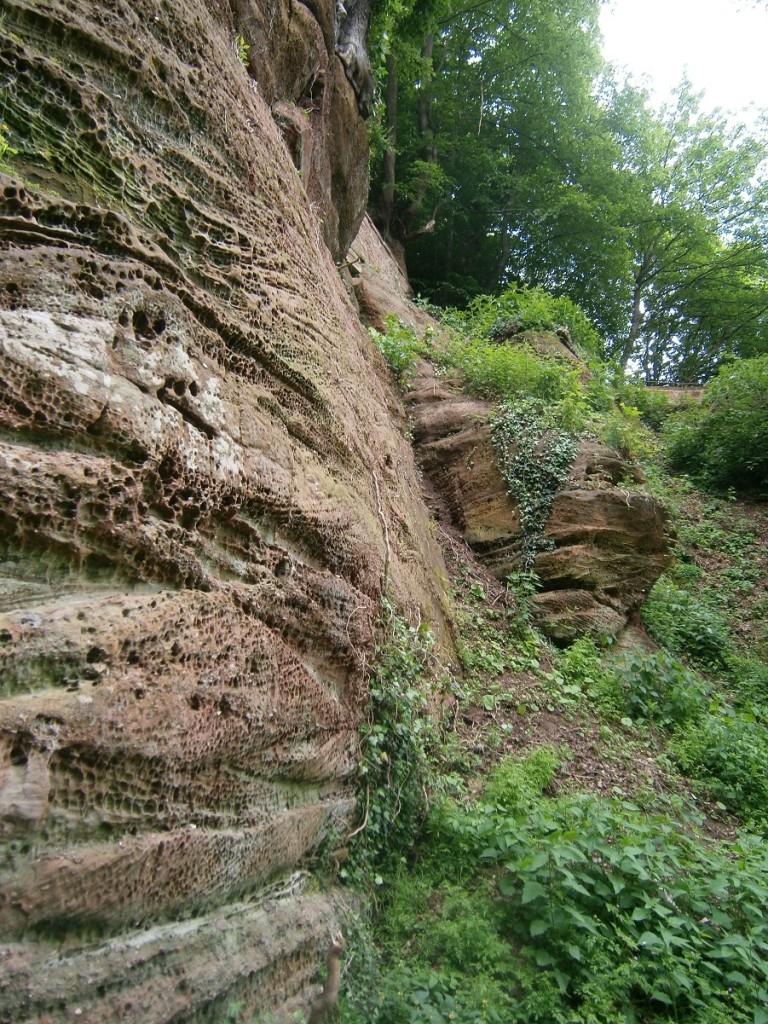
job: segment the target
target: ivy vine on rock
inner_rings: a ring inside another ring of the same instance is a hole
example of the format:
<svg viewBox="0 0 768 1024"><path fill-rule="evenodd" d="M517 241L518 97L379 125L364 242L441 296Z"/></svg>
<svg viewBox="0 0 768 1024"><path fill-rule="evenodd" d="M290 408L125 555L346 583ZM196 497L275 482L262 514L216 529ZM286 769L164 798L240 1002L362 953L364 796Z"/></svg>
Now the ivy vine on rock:
<svg viewBox="0 0 768 1024"><path fill-rule="evenodd" d="M512 405L503 405L492 421L492 438L500 470L507 486L507 491L517 502L522 537L521 550L521 568L525 571L532 570L538 552L547 549L544 533L552 508L555 497L567 481L578 450L577 438L557 424L554 414L533 401L520 401Z"/></svg>

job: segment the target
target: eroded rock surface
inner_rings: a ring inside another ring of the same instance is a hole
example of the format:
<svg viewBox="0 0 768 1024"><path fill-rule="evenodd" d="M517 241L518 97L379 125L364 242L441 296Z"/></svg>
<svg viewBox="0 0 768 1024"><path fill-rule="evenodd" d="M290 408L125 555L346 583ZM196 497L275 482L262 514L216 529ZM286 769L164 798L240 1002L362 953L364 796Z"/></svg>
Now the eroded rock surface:
<svg viewBox="0 0 768 1024"><path fill-rule="evenodd" d="M14 158L0 178L0 697L0 1019L166 1022L220 1021L238 1001L244 1018L305 1008L337 918L332 899L303 894L298 870L331 830L345 832L355 807L351 782L379 597L386 574L397 597L440 628L439 555L430 538L410 449L389 423L387 388L334 266L362 217L367 156L357 99L334 52L334 4L202 2L10 2L4 3L0 73ZM238 56L237 35L249 45L246 68Z"/></svg>
<svg viewBox="0 0 768 1024"><path fill-rule="evenodd" d="M637 470L608 446L584 441L567 484L556 497L543 538L552 548L536 555L535 569L542 582L542 591L534 598L544 629L557 640L570 641L588 632L614 637L623 628L669 561L665 511L655 500L637 490ZM438 379L425 362L406 400L411 412L414 441L422 466L447 502L451 517L489 569L501 580L520 567L521 532L518 511L498 468L492 444L489 420L492 404L467 397L456 384Z"/></svg>

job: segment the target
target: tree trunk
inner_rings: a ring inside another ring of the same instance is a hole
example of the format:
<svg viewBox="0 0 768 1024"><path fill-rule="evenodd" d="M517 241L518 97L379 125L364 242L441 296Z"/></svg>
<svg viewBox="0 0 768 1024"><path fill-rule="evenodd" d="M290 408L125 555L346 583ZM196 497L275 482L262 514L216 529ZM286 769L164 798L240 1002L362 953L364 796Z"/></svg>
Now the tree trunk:
<svg viewBox="0 0 768 1024"><path fill-rule="evenodd" d="M384 154L382 187L378 205L377 218L378 226L384 239L389 240L391 236L395 194L396 172L397 119L398 83L397 62L394 53L390 51L386 60L386 68L387 76L385 98L385 123L387 134L387 147Z"/></svg>
<svg viewBox="0 0 768 1024"><path fill-rule="evenodd" d="M635 275L633 290L631 323L629 333L625 341L620 354L620 363L622 368L626 368L627 363L634 353L637 341L643 325L644 315L642 307L643 294L650 276L648 271L649 265L648 256L644 258Z"/></svg>
<svg viewBox="0 0 768 1024"><path fill-rule="evenodd" d="M419 131L423 142L423 160L430 164L437 164L437 154L430 114L431 96L423 85L419 90L417 105ZM401 216L402 232L401 236L404 241L411 237L416 237L425 231L414 231L414 223L421 212L429 188L430 178L428 174L422 174L410 203ZM434 49L434 33L429 33L426 38L422 50L423 59L431 63Z"/></svg>

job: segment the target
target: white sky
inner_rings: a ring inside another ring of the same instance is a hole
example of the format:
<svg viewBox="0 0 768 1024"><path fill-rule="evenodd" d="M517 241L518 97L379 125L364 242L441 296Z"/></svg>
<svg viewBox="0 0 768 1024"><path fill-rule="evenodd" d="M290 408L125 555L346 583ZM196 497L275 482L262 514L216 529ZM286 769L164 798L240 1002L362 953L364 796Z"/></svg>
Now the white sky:
<svg viewBox="0 0 768 1024"><path fill-rule="evenodd" d="M747 0L606 0L600 22L604 40L603 54L611 62L629 69L634 79L648 74L655 106L664 101L685 70L695 89L707 91L703 104L709 108L717 106L738 112L752 105L768 109L768 4L761 0L754 6Z"/></svg>

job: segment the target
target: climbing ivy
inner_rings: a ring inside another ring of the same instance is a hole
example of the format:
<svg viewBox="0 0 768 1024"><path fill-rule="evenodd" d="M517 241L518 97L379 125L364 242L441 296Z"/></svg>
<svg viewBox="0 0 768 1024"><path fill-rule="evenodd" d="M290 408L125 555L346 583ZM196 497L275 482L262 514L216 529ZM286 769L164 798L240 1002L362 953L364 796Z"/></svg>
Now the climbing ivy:
<svg viewBox="0 0 768 1024"><path fill-rule="evenodd" d="M350 864L340 873L343 878L362 884L382 884L413 845L426 813L426 792L432 781L430 750L435 741L435 728L427 710L428 668L435 643L435 637L424 624L411 625L386 598L382 598L375 662L368 676L370 703L368 718L361 730L361 759L359 767L360 798L363 823L355 832L350 847Z"/></svg>
<svg viewBox="0 0 768 1024"><path fill-rule="evenodd" d="M492 420L492 438L499 467L507 485L508 492L515 500L518 507L522 537L521 554L521 568L525 571L532 570L537 552L547 549L543 534L551 512L554 498L567 480L577 453L577 439L557 423L555 413L542 408L541 404L531 400L521 400L512 405L503 405Z"/></svg>

